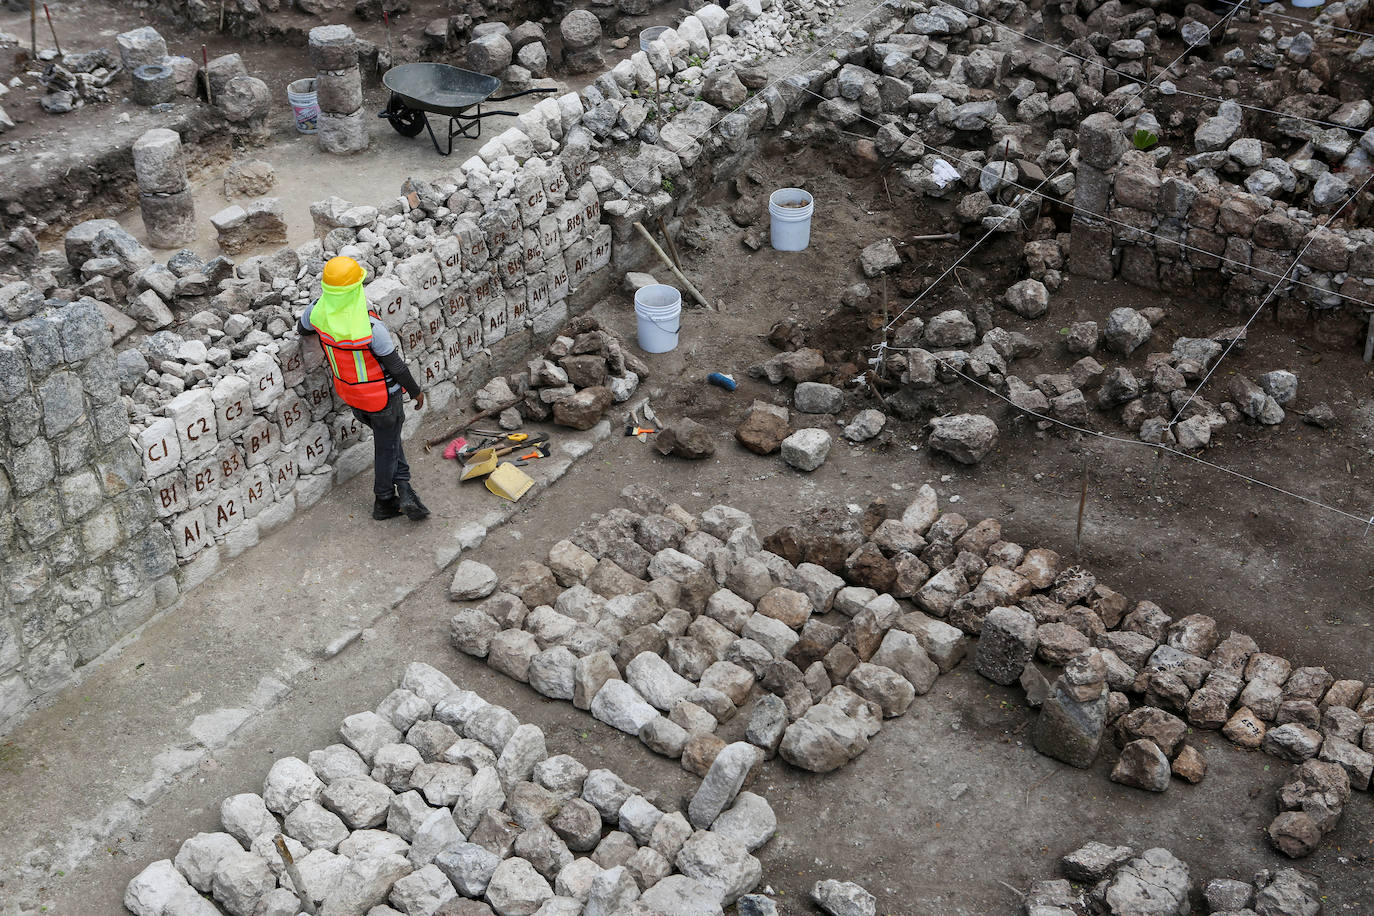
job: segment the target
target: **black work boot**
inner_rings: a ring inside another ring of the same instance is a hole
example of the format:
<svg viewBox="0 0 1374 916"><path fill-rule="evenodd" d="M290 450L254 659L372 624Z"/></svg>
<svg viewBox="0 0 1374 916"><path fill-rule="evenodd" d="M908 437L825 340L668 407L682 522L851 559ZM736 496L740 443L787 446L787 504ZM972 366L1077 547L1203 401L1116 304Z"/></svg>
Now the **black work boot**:
<svg viewBox="0 0 1374 916"><path fill-rule="evenodd" d="M394 495L388 498L376 495L371 517L375 520L388 520L399 516L402 512L399 498Z"/></svg>
<svg viewBox="0 0 1374 916"><path fill-rule="evenodd" d="M399 510L405 514L410 520L417 521L426 518L430 513L408 482L401 482L396 485L399 498Z"/></svg>

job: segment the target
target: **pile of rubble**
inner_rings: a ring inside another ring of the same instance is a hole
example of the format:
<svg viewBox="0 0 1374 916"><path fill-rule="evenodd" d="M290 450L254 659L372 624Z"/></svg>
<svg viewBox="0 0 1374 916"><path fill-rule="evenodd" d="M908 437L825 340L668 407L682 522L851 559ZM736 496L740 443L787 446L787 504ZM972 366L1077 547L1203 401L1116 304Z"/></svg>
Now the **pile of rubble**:
<svg viewBox="0 0 1374 916"><path fill-rule="evenodd" d="M219 807L223 832L200 833L184 841L174 858L153 862L129 883L123 903L136 916L201 916L223 912L241 916L295 916L308 900L324 916L414 916L435 913L510 916L620 913L629 907L648 916L717 916L757 885L763 869L752 853L772 837L777 822L766 799L743 790L755 760L739 754L734 768L713 767L684 812L661 807L607 768L590 769L568 754L550 755L541 730L456 684L432 666L414 663L376 710L347 716L340 726L341 743L273 763L260 792L230 796Z"/></svg>
<svg viewBox="0 0 1374 916"><path fill-rule="evenodd" d="M530 360L522 371L506 376L496 376L476 393L475 402L478 411L501 411L500 422L504 429L517 429L525 420L548 421L580 430L593 428L611 404L626 402L649 375L648 367L613 330L604 327L592 316L580 316L569 321L542 354Z"/></svg>
<svg viewBox="0 0 1374 916"><path fill-rule="evenodd" d="M913 546L920 538L899 521L871 518L872 541L826 556L800 557L792 528L761 542L750 515L718 505L696 517L643 487L625 491L635 507L592 518L551 549L547 565L529 562L503 581L481 563L462 561L449 591L453 600L486 600L456 612L451 625L452 646L552 698L567 700L702 776L726 746L716 734L718 726L747 710L746 739L766 754L815 772L833 771L862 753L886 717L899 716L964 656L964 641L958 630L918 612L904 612L895 597L924 581L914 557L901 562L900 577L885 554Z"/></svg>
<svg viewBox="0 0 1374 916"><path fill-rule="evenodd" d="M1094 841L1064 856L1059 863L1065 878L1033 882L1023 899L1026 916L1185 916L1194 912L1190 899L1196 884L1188 866L1165 848L1151 848L1138 855L1130 846L1113 846ZM1212 878L1202 889L1207 913L1230 916L1315 916L1322 911L1323 899L1316 881L1292 868L1258 872L1249 882L1227 878Z"/></svg>

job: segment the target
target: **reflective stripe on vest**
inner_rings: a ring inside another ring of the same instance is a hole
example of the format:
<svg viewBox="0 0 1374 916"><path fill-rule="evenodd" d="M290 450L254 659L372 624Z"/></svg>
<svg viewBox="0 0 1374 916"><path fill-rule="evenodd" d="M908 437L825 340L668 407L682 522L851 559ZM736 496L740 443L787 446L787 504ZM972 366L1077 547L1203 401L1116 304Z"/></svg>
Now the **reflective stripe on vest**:
<svg viewBox="0 0 1374 916"><path fill-rule="evenodd" d="M372 336L355 340L336 340L324 331L316 328L333 377L336 391L344 402L361 410L375 412L384 409L388 400L388 382L383 369L370 348Z"/></svg>

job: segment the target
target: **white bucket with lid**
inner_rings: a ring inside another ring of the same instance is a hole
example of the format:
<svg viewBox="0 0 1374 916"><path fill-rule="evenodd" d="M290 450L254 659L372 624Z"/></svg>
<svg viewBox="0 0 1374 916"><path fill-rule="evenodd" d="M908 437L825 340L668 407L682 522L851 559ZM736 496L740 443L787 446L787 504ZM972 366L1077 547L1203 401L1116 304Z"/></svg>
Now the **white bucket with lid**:
<svg viewBox="0 0 1374 916"><path fill-rule="evenodd" d="M662 284L652 284L639 289L635 294L635 311L637 319L638 346L647 353L663 353L676 349L681 323L682 300L680 291L673 287Z"/></svg>
<svg viewBox="0 0 1374 916"><path fill-rule="evenodd" d="M298 132L305 134L313 134L317 132L318 126L319 107L316 86L316 78L302 78L288 84L287 92Z"/></svg>
<svg viewBox="0 0 1374 916"><path fill-rule="evenodd" d="M669 27L665 26L656 26L641 30L639 37L640 50L647 53L650 45L653 41L658 40Z"/></svg>
<svg viewBox="0 0 1374 916"><path fill-rule="evenodd" d="M773 192L769 197L770 237L772 248L779 251L800 251L808 248L811 220L814 209L814 198L809 192L796 188L784 188Z"/></svg>

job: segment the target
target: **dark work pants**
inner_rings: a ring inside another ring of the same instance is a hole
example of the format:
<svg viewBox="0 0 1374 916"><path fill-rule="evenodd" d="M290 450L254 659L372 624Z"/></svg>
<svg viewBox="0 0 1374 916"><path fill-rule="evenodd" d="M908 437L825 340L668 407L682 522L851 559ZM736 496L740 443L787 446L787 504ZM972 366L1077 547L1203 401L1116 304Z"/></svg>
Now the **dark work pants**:
<svg viewBox="0 0 1374 916"><path fill-rule="evenodd" d="M392 499L395 495L395 484L410 482L410 470L405 458L402 446L401 433L404 420L403 393L398 390L390 393L386 407L379 411L370 412L351 407L356 418L373 431L375 464L374 475L374 494L379 499Z"/></svg>

